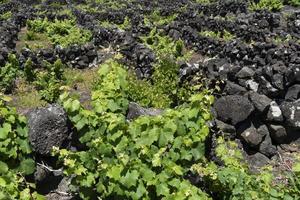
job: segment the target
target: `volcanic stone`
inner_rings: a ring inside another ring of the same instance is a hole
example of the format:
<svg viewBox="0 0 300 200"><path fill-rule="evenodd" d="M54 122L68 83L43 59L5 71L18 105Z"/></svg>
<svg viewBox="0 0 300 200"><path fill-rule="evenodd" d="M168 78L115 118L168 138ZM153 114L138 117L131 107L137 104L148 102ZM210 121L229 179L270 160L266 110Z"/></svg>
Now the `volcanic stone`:
<svg viewBox="0 0 300 200"><path fill-rule="evenodd" d="M44 155L50 155L53 147L63 147L63 145L66 141L70 133L67 115L63 108L57 105L49 105L48 107L35 109L29 113L29 119L28 123L29 127L29 140L32 147L35 152Z"/></svg>
<svg viewBox="0 0 300 200"><path fill-rule="evenodd" d="M293 128L300 129L300 100L298 100L294 102L284 102L281 106L282 111L287 123L287 125Z"/></svg>
<svg viewBox="0 0 300 200"><path fill-rule="evenodd" d="M241 136L246 143L251 147L255 147L259 145L260 144L262 140L262 136L259 134L258 133L255 127L253 126L251 126L242 133Z"/></svg>
<svg viewBox="0 0 300 200"><path fill-rule="evenodd" d="M279 144L285 143L287 135L287 133L284 127L280 125L270 125L270 134L271 138Z"/></svg>
<svg viewBox="0 0 300 200"><path fill-rule="evenodd" d="M233 133L233 135L236 131L235 127L231 125L225 123L219 120L215 120L217 127L218 128L225 133Z"/></svg>
<svg viewBox="0 0 300 200"><path fill-rule="evenodd" d="M273 100L270 104L269 110L267 116L267 120L270 121L282 122L283 121L283 117L282 112L280 108L276 102L274 101Z"/></svg>
<svg viewBox="0 0 300 200"><path fill-rule="evenodd" d="M271 139L270 134L266 125L261 125L257 130L259 134L263 136L264 138L262 142L259 147L259 152L260 152L270 158L276 154L277 153L277 149L275 145L272 144L272 140Z"/></svg>
<svg viewBox="0 0 300 200"><path fill-rule="evenodd" d="M214 107L216 111L218 119L226 123L229 123L235 125L238 123L243 121L248 118L251 113L253 112L254 108L250 101L246 97L237 95L229 95L220 98L215 101Z"/></svg>
<svg viewBox="0 0 300 200"><path fill-rule="evenodd" d="M260 112L261 112L265 111L268 106L269 106L272 101L271 99L264 95L259 94L255 92L250 92L249 95L249 97L256 109Z"/></svg>
<svg viewBox="0 0 300 200"><path fill-rule="evenodd" d="M247 78L252 77L255 73L251 68L247 67L243 67L236 75L236 77L241 78Z"/></svg>
<svg viewBox="0 0 300 200"><path fill-rule="evenodd" d="M293 101L299 99L300 97L300 86L299 84L295 84L297 85L294 85L290 87L289 88L285 96L285 99L289 101Z"/></svg>
<svg viewBox="0 0 300 200"><path fill-rule="evenodd" d="M224 89L224 92L229 95L240 94L244 94L247 90L243 87L239 85L229 81L227 81L227 83Z"/></svg>
<svg viewBox="0 0 300 200"><path fill-rule="evenodd" d="M154 116L159 115L163 112L163 110L151 108L144 108L137 104L138 103L130 102L129 105L127 117L127 119L131 120L134 119L139 118L137 117L146 115L150 116Z"/></svg>

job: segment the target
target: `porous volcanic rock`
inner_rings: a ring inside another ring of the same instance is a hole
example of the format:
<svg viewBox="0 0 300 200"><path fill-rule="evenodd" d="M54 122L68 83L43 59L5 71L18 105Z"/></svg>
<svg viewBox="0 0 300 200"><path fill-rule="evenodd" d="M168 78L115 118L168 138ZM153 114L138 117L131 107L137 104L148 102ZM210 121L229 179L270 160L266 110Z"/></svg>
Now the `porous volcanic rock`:
<svg viewBox="0 0 300 200"><path fill-rule="evenodd" d="M137 104L138 103L131 102L130 101L127 115L127 119L131 120L134 119L138 118L140 116L154 116L162 114L163 110L159 109L151 108L144 108Z"/></svg>
<svg viewBox="0 0 300 200"><path fill-rule="evenodd" d="M234 125L247 119L251 114L254 110L254 107L247 97L236 95L228 95L217 99L214 105L214 109L216 110L217 118L224 122L226 122Z"/></svg>
<svg viewBox="0 0 300 200"><path fill-rule="evenodd" d="M29 124L29 141L33 149L33 151L44 156L50 155L53 147L61 147L65 146L67 141L70 134L70 130L67 115L63 108L57 105L50 105L44 108L38 108L30 112L29 115L28 126Z"/></svg>
<svg viewBox="0 0 300 200"><path fill-rule="evenodd" d="M288 126L295 129L299 130L300 128L300 100L296 100L298 101L290 102L285 102L281 105L281 109L283 113L283 115L287 123L287 127Z"/></svg>

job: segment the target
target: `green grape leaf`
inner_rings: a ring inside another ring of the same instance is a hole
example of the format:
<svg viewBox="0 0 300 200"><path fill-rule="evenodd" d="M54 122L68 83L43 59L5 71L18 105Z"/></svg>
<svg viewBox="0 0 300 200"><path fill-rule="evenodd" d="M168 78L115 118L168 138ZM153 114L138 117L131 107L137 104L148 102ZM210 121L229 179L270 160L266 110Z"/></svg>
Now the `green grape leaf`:
<svg viewBox="0 0 300 200"><path fill-rule="evenodd" d="M300 162L299 162L295 164L292 169L294 172L300 172Z"/></svg>
<svg viewBox="0 0 300 200"><path fill-rule="evenodd" d="M5 139L9 136L8 135L12 130L11 124L5 123L2 125L2 128L0 128L0 139Z"/></svg>
<svg viewBox="0 0 300 200"><path fill-rule="evenodd" d="M71 112L74 112L80 109L80 102L78 100L74 100L71 105Z"/></svg>
<svg viewBox="0 0 300 200"><path fill-rule="evenodd" d="M168 188L167 184L163 183L159 183L161 184L156 185L156 191L157 195L162 196L168 196L170 192L169 188Z"/></svg>
<svg viewBox="0 0 300 200"><path fill-rule="evenodd" d="M7 164L1 161L0 162L0 174L5 174L8 170L8 168Z"/></svg>
<svg viewBox="0 0 300 200"><path fill-rule="evenodd" d="M5 189L7 182L6 184L5 178L4 180L1 176L0 179L0 187L4 187Z"/></svg>
<svg viewBox="0 0 300 200"><path fill-rule="evenodd" d="M128 171L125 176L126 177L121 177L121 181L122 183L125 187L129 188L136 185L137 180L138 182L139 173L135 170L131 171L133 172Z"/></svg>
<svg viewBox="0 0 300 200"><path fill-rule="evenodd" d="M112 168L108 170L107 175L109 177L113 179L118 181L119 180L120 180L122 170L123 172L124 167L120 165L116 166L110 167Z"/></svg>
<svg viewBox="0 0 300 200"><path fill-rule="evenodd" d="M26 160L22 160L20 164L20 171L26 175L28 175L32 174L35 170L35 164L34 160L30 159L24 159Z"/></svg>

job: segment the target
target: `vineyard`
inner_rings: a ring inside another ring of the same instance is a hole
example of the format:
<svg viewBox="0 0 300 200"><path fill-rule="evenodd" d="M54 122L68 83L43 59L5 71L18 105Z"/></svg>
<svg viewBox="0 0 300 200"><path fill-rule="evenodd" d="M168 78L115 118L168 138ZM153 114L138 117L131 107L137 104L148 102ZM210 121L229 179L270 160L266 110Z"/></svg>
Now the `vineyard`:
<svg viewBox="0 0 300 200"><path fill-rule="evenodd" d="M0 200L193 200L300 200L300 0L21 0L0 0Z"/></svg>

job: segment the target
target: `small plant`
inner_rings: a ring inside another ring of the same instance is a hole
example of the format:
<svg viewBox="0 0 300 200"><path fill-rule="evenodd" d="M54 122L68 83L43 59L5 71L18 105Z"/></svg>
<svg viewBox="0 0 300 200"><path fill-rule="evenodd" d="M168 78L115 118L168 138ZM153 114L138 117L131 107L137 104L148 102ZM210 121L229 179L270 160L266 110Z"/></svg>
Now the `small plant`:
<svg viewBox="0 0 300 200"><path fill-rule="evenodd" d="M33 41L33 40L37 39L36 33L32 31L27 31L29 32L26 32L25 40L29 41Z"/></svg>
<svg viewBox="0 0 300 200"><path fill-rule="evenodd" d="M163 36L158 33L157 29L153 29L149 34L147 37L143 37L141 38L146 45L154 51L159 58L166 56L170 56L177 60L186 60L190 57L191 53L192 52L186 51L184 44L182 40L173 41L170 37L166 36Z"/></svg>
<svg viewBox="0 0 300 200"><path fill-rule="evenodd" d="M300 1L298 0L283 0L284 4L293 6L298 7L300 6Z"/></svg>
<svg viewBox="0 0 300 200"><path fill-rule="evenodd" d="M19 63L15 55L14 54L10 54L8 58L8 62L6 63L4 67L0 67L0 92L8 93L12 92L13 89L15 84L14 85L17 76L19 72L18 70L19 68Z"/></svg>
<svg viewBox="0 0 300 200"><path fill-rule="evenodd" d="M212 38L220 40L228 41L233 40L235 36L229 32L225 30L221 32L207 31L203 31L199 33L199 34L203 36Z"/></svg>
<svg viewBox="0 0 300 200"><path fill-rule="evenodd" d="M33 65L31 58L29 58L24 65L24 74L26 81L31 82L32 82L36 79L36 75L35 73L32 65Z"/></svg>
<svg viewBox="0 0 300 200"><path fill-rule="evenodd" d="M8 20L9 19L12 17L12 13L13 12L10 11L6 12L0 15L0 19L4 20Z"/></svg>
<svg viewBox="0 0 300 200"><path fill-rule="evenodd" d="M257 3L253 2L250 3L250 10L256 11L259 10L264 10L275 11L279 11L283 8L283 4L281 0L261 0Z"/></svg>
<svg viewBox="0 0 300 200"><path fill-rule="evenodd" d="M155 10L155 11L150 14L152 15L146 16L144 18L144 24L147 26L152 27L152 24L156 26L160 26L168 24L175 20L177 16L177 14L175 14L167 16L161 16L160 12L159 10Z"/></svg>
<svg viewBox="0 0 300 200"><path fill-rule="evenodd" d="M65 79L63 75L63 70L64 66L61 61L62 60L58 60L53 64L47 64L47 70L41 72L37 74L37 80L33 83L35 83L37 89L42 97L42 100L44 100L48 102L55 102L58 98L60 94L60 87L62 86Z"/></svg>

